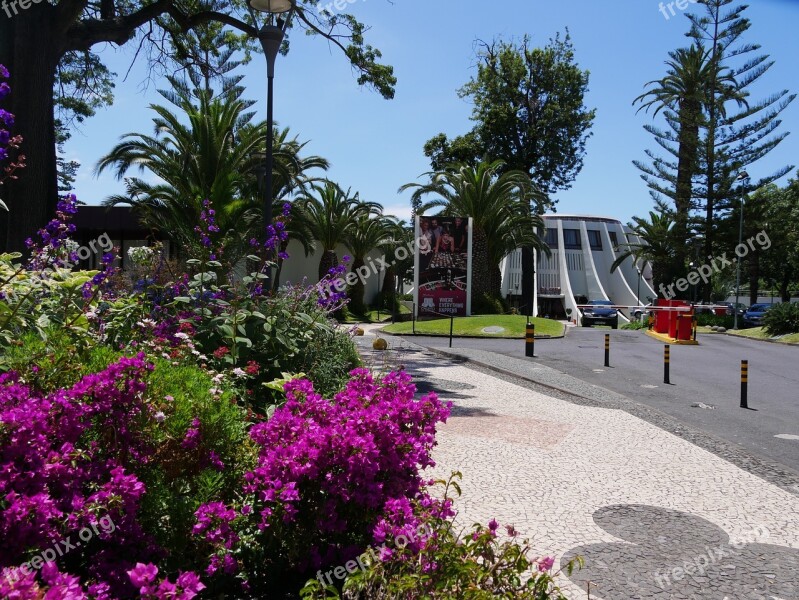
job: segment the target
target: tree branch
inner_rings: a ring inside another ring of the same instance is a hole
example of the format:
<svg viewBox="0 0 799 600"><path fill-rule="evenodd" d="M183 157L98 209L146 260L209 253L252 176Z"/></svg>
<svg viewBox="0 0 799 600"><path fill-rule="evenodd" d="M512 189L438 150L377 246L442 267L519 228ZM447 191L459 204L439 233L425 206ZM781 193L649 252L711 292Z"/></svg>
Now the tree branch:
<svg viewBox="0 0 799 600"><path fill-rule="evenodd" d="M158 0L127 16L110 19L85 19L74 23L67 33L66 50L88 50L97 43L110 42L121 46L131 39L138 28L162 15L170 15L183 30L187 31L207 22L218 22L228 25L256 38L258 34L257 29L230 15L213 11L203 11L193 15L184 14L174 5L173 0ZM84 0L66 0L70 3L86 1Z"/></svg>

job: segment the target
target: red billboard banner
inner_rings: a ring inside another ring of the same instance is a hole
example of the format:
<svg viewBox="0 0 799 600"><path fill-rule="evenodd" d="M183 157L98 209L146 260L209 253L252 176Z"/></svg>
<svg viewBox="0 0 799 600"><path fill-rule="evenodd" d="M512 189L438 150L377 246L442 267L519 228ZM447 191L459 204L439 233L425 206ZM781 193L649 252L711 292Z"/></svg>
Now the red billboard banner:
<svg viewBox="0 0 799 600"><path fill-rule="evenodd" d="M466 217L417 217L416 228L415 284L417 313L420 316L466 316L470 314L471 261L471 220Z"/></svg>

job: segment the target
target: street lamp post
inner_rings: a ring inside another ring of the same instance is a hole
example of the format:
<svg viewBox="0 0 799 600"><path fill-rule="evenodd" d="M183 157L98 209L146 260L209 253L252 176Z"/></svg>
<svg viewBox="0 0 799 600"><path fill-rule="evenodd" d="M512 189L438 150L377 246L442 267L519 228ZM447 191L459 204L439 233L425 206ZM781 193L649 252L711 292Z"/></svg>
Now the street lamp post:
<svg viewBox="0 0 799 600"><path fill-rule="evenodd" d="M638 265L636 265L638 273L637 294L637 305L641 307L640 292L640 287L642 276L642 268Z"/></svg>
<svg viewBox="0 0 799 600"><path fill-rule="evenodd" d="M296 5L296 0L248 0L251 16L256 23L255 11L265 14L266 18L258 33L258 38L261 43L267 62L267 78L268 82L267 97L267 130L263 217L265 233L272 220L274 143L273 128L273 107L275 63L291 17ZM286 19L279 17L285 13L290 13Z"/></svg>
<svg viewBox="0 0 799 600"><path fill-rule="evenodd" d="M749 177L748 172L744 171L738 175L737 180L744 182L741 187L739 206L740 215L739 224L739 237L738 244L741 245L743 236L743 214L745 203L745 194L744 190L748 187ZM734 314L734 329L738 330L738 309L740 290L740 268L741 260L739 256L736 261L736 298Z"/></svg>

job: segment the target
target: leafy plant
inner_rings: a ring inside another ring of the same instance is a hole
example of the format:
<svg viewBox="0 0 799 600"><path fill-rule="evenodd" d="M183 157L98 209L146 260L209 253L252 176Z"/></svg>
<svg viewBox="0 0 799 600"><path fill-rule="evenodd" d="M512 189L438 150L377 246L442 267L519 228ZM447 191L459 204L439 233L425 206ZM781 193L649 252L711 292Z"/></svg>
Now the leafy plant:
<svg viewBox="0 0 799 600"><path fill-rule="evenodd" d="M767 333L772 336L785 335L799 332L799 303L794 302L792 303L781 303L775 305L765 313L764 320L764 327Z"/></svg>
<svg viewBox="0 0 799 600"><path fill-rule="evenodd" d="M536 600L568 600L555 583L560 572L554 570L554 557L532 557L529 540L519 540L519 534L511 524L504 527L507 537L499 538L499 524L493 519L487 525L475 524L471 531L457 532L451 520L451 492L461 495L456 479L461 473L454 473L448 481L436 482L444 487L443 510L420 510L421 517L418 532L427 531L422 544L406 544L396 536L384 543L377 560L362 560L368 553L361 555L357 564L364 566L347 577L342 591L320 578L308 581L301 592L303 600L311 600L342 597L349 600L404 600L414 598L445 599L456 598L485 599L506 598ZM576 566L583 566L579 557L565 567L570 576ZM413 538L412 532L402 534L405 539Z"/></svg>

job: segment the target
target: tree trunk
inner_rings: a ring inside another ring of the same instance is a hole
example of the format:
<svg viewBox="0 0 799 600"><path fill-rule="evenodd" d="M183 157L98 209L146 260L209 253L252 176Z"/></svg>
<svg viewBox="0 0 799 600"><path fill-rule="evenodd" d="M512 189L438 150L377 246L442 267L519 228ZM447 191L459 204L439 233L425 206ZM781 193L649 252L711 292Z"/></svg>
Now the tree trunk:
<svg viewBox="0 0 799 600"><path fill-rule="evenodd" d="M502 298L502 275L501 270L498 265L494 266L489 264L490 274L490 293L494 296L498 298Z"/></svg>
<svg viewBox="0 0 799 600"><path fill-rule="evenodd" d="M790 277L784 277L780 284L780 295L782 303L787 303L791 301L790 290Z"/></svg>
<svg viewBox="0 0 799 600"><path fill-rule="evenodd" d="M522 286L521 290L522 312L527 315L534 316L532 312L534 300L535 286L535 254L532 248L526 247L522 249Z"/></svg>
<svg viewBox="0 0 799 600"><path fill-rule="evenodd" d="M393 311L395 300L397 283L396 270L394 266L390 266L386 271L383 281L379 300L382 304L381 306L389 309Z"/></svg>
<svg viewBox="0 0 799 600"><path fill-rule="evenodd" d="M359 277L355 284L348 289L348 296L350 301L348 307L351 312L356 315L365 315L366 309L364 302L365 287L363 282L360 277ZM353 262L352 267L352 271L355 272L365 264L363 257L356 257Z"/></svg>
<svg viewBox="0 0 799 600"><path fill-rule="evenodd" d="M17 118L11 134L24 136L21 153L25 155L27 167L19 172L19 179L6 182L4 191L9 209L7 225L1 233L4 247L9 251L26 251L25 241L54 216L58 198L53 96L54 79L62 45L55 35L52 19L54 7L43 1L19 12L11 19L2 18L3 23L0 27L0 62L8 67L11 74L10 84L12 88L9 110ZM10 44L4 40L13 40Z"/></svg>
<svg viewBox="0 0 799 600"><path fill-rule="evenodd" d="M323 250L323 256L321 257L318 270L319 280L321 280L328 274L329 270L338 265L338 257L334 250Z"/></svg>
<svg viewBox="0 0 799 600"><path fill-rule="evenodd" d="M491 292L491 275L486 234L479 227L475 226L473 232L473 261L472 284L472 305L476 306L483 297Z"/></svg>
<svg viewBox="0 0 799 600"><path fill-rule="evenodd" d="M677 279L685 276L690 250L688 226L693 195L693 176L696 171L698 150L699 136L698 116L701 112L701 107L695 102L685 102L680 111L680 126L677 177L675 199L675 234L677 242L675 256L675 263L672 269Z"/></svg>

